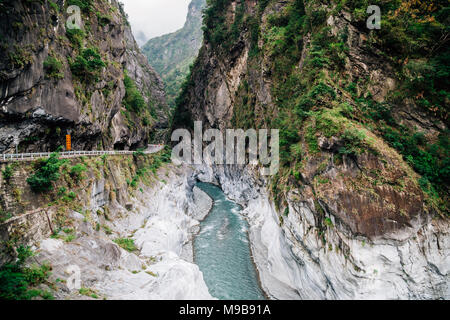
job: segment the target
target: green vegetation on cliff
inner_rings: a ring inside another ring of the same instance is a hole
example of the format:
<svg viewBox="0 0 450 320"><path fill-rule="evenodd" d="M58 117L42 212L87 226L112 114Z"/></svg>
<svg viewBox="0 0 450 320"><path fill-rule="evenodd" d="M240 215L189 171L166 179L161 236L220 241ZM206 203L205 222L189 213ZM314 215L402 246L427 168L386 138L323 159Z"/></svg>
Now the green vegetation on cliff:
<svg viewBox="0 0 450 320"><path fill-rule="evenodd" d="M138 91L134 82L128 75L125 71L124 80L124 84L126 91L125 97L124 98L123 103L128 111L135 112L140 112L145 106L145 101L140 92Z"/></svg>
<svg viewBox="0 0 450 320"><path fill-rule="evenodd" d="M193 0L189 6L189 10L186 22L183 28L173 33L165 35L149 40L142 48L143 52L148 58L149 62L161 76L164 80L169 106L173 107L175 104L175 99L178 95L182 84L189 71L189 67L194 61L201 46L203 37L201 28L202 24L202 11L205 6L205 0Z"/></svg>
<svg viewBox="0 0 450 320"><path fill-rule="evenodd" d="M33 298L40 297L46 300L54 300L52 293L34 288L40 284L45 283L50 275L51 266L47 265L27 267L25 264L29 258L33 256L33 254L29 247L20 246L16 249L17 253L17 260L14 262L7 263L0 268L0 300L29 300Z"/></svg>
<svg viewBox="0 0 450 320"><path fill-rule="evenodd" d="M134 252L138 250L132 238L119 238L115 240L114 241L114 242L124 249L130 252Z"/></svg>
<svg viewBox="0 0 450 320"><path fill-rule="evenodd" d="M82 50L80 54L75 59L73 63L70 63L71 70L74 75L86 81L93 81L97 82L99 79L99 74L102 68L106 66L101 57L97 49L93 47Z"/></svg>
<svg viewBox="0 0 450 320"><path fill-rule="evenodd" d="M37 193L44 193L53 190L53 182L57 181L60 177L60 168L67 161L59 159L59 153L53 153L49 158L40 160L35 163L35 171L27 180L28 183L33 191Z"/></svg>
<svg viewBox="0 0 450 320"><path fill-rule="evenodd" d="M56 79L60 79L64 77L64 74L61 72L62 68L62 63L58 58L51 56L49 56L44 62L44 68L47 74L47 77Z"/></svg>
<svg viewBox="0 0 450 320"><path fill-rule="evenodd" d="M431 201L433 207L448 213L450 171L448 118L450 53L448 44L449 26L448 3L444 1L380 1L354 0L312 1L292 0L281 4L276 1L258 1L256 7L244 1L238 1L233 12L230 0L210 0L205 11L204 24L205 39L217 58L227 61L240 50L242 40L250 48L246 74L236 93L231 122L235 128L280 128L282 170L276 178L274 194L285 194L296 179L300 185L305 165L313 158L320 159L322 152L319 139L337 138L336 162L342 161L342 157L355 159L360 155L367 152L381 158L395 156L383 146L384 141L403 156L404 161L421 176L419 180L420 185ZM177 102L178 112L174 121L179 124L192 122L190 112L184 106L189 105L194 85L193 77L189 77ZM365 26L369 15L365 13L369 5L379 5L382 9L381 30L370 30ZM271 103L257 102L256 92L261 89L254 77L260 71L270 83ZM208 71L197 65L192 72L197 74ZM381 71L385 78L376 78ZM370 73L378 67L379 71Z"/></svg>

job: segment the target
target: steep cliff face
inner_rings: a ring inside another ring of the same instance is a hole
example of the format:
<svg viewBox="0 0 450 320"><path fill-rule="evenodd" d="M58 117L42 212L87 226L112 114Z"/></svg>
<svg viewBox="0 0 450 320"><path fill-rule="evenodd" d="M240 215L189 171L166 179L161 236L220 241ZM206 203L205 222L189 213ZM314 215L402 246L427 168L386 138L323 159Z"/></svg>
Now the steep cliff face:
<svg viewBox="0 0 450 320"><path fill-rule="evenodd" d="M169 105L174 106L175 100L179 93L182 84L189 71L189 68L195 59L201 46L203 37L202 26L202 11L206 5L206 0L193 0L189 6L187 18L183 28L173 33L165 35L149 40L142 48L143 52L148 58L150 63L161 76L164 81Z"/></svg>
<svg viewBox="0 0 450 320"><path fill-rule="evenodd" d="M66 133L72 133L73 148L87 150L99 148L110 149L134 149L145 145L157 128L167 127L167 107L162 83L158 76L148 64L145 57L140 53L122 9L117 1L3 1L0 5L0 40L2 49L0 53L0 152L24 152L53 150L64 143ZM81 9L81 29L70 29L66 23L74 13L66 13L69 5L78 5Z"/></svg>
<svg viewBox="0 0 450 320"><path fill-rule="evenodd" d="M239 203L245 208L243 212L250 224L249 235L253 258L258 269L263 289L271 298L278 299L426 299L448 299L450 293L448 280L449 266L448 252L450 227L447 220L412 221L410 227L389 235L369 238L363 235L353 233L345 223L334 217L332 213L327 213L327 229L323 228L310 199L299 200L300 190L292 190L292 194L287 198L289 214L280 221L280 212L274 203L268 189L268 181L256 176L250 168L233 168L220 166L212 169L208 167L199 168L196 178L202 181L219 184L230 199Z"/></svg>
<svg viewBox="0 0 450 320"><path fill-rule="evenodd" d="M4 264L15 260L15 247L30 246L34 252L34 258L27 261L32 268L37 261L40 266L51 266L52 272L49 277L31 284L35 295L52 296L56 299L170 299L212 299L199 268L193 262L192 236L199 230L199 222L212 208L212 200L194 185L191 168L175 167L167 163L171 158L166 152L150 155L116 156L68 160L61 169L59 178L55 183L59 188L43 194L35 194L25 182L33 168L31 163L15 163L8 179L0 175L0 261L1 275L0 297L8 299L24 299L25 293L6 284L17 282L17 273L9 274ZM69 276L78 272L81 287L70 287ZM70 173L75 166L84 168L77 177Z"/></svg>
<svg viewBox="0 0 450 320"><path fill-rule="evenodd" d="M205 13L205 41L177 106L175 126L191 126L193 120L202 120L207 126L218 128L280 128L281 168L279 174L266 180L239 170L230 172L216 169L207 180L219 181L228 193L248 204L249 216L254 223L253 237L258 267L263 275L263 284L274 297L321 298L440 298L449 296L448 281L448 214L449 146L447 105L448 101L448 49L444 29L449 20L441 3L433 3L433 7L425 7L416 2L377 3L384 13L381 30L369 30L366 26L368 4L363 1L291 1L212 1ZM262 198L252 193L255 188L263 194ZM273 284L271 277L277 277L278 285ZM431 75L430 70L443 70Z"/></svg>

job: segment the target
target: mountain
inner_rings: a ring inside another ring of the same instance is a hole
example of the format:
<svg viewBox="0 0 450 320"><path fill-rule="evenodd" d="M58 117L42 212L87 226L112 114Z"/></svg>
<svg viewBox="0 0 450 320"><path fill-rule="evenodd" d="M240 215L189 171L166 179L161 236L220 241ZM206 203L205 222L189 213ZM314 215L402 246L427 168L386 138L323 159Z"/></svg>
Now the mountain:
<svg viewBox="0 0 450 320"><path fill-rule="evenodd" d="M168 110L162 82L157 74L151 67L135 42L121 5L115 0L110 2L77 0L61 1L8 1L0 2L0 102L0 153L50 151L65 144L65 137L69 132L72 136L72 148L80 150L105 149L134 149L146 146L152 136L159 140L168 122ZM81 29L69 28L65 23L71 19L66 9L71 5L78 5L81 9Z"/></svg>
<svg viewBox="0 0 450 320"><path fill-rule="evenodd" d="M205 180L219 184L230 198L245 204L251 224L250 239L263 286L270 296L281 299L346 299L371 298L396 299L449 297L443 277L447 272L442 259L446 254L444 247L429 241L430 237L448 244L449 186L450 177L448 115L449 62L450 52L447 43L448 9L438 0L427 6L418 1L396 1L380 4L383 13L381 29L369 29L366 22L369 18L365 1L310 1L294 0L238 1L210 1L204 16L204 42L178 101L173 128L193 128L193 121L203 121L204 128L280 129L280 171L274 176L263 178L256 169L227 166L209 169ZM428 247L437 260L421 250ZM440 264L437 270L425 266Z"/></svg>
<svg viewBox="0 0 450 320"><path fill-rule="evenodd" d="M179 93L182 84L186 76L189 72L189 67L193 62L201 46L203 37L202 24L202 11L206 4L206 0L193 0L189 6L187 19L183 28L173 33L165 35L149 40L142 48L143 51L153 68L160 74L164 81L169 105L174 107L175 99Z"/></svg>

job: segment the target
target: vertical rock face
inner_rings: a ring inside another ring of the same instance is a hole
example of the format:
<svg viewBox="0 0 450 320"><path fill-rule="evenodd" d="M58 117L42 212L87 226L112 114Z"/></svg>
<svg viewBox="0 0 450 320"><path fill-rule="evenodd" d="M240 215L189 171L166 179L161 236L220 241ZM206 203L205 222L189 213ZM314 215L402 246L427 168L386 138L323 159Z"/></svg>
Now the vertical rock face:
<svg viewBox="0 0 450 320"><path fill-rule="evenodd" d="M161 36L150 40L144 45L142 49L144 53L148 58L150 63L162 77L165 83L169 105L173 106L180 89L181 85L189 71L189 67L195 59L201 46L203 37L202 26L202 11L206 5L206 0L193 0L189 6L187 19L183 28L173 33Z"/></svg>
<svg viewBox="0 0 450 320"><path fill-rule="evenodd" d="M219 182L229 195L246 204L252 228L251 235L256 262L261 273L263 285L273 297L334 299L349 298L391 298L412 299L449 298L448 187L448 119L445 94L439 97L434 88L448 84L448 76L427 77L425 69L443 68L448 49L442 48L443 40L432 35L445 25L439 6L431 11L411 5L385 9L387 22L381 31L366 29L366 9L351 3L344 7L323 1L230 1L211 1L205 13L205 39L187 84L180 97L174 121L176 127L190 127L193 120L201 120L207 128L280 128L281 171L275 176L263 181L252 171L216 169L204 176ZM415 34L397 24L400 16L423 28L420 36L436 49L431 50L414 42ZM425 19L436 21L434 26L426 25ZM407 10L418 10L421 19ZM429 85L416 82L426 78ZM422 157L434 158L430 163Z"/></svg>
<svg viewBox="0 0 450 320"><path fill-rule="evenodd" d="M162 82L141 53L133 37L123 10L115 0L109 2L97 1L3 1L0 5L0 93L0 152L48 151L64 144L65 134L72 133L73 148L87 150L99 148L112 149L127 149L145 146L156 129L167 127L167 106ZM74 13L67 13L68 6L82 3L81 14L81 30L69 29L66 23ZM124 86L125 71L132 83Z"/></svg>
<svg viewBox="0 0 450 320"><path fill-rule="evenodd" d="M390 235L370 238L353 232L342 222L330 215L334 225L321 232L317 213L308 203L308 199L298 201L299 191L294 189L288 199L289 215L283 217L283 223L280 227L279 213L267 191L267 182L255 176L251 170L225 167L218 167L213 170L206 168L199 170L198 179L208 183L218 181L227 196L246 207L243 214L247 216L250 226L250 239L253 256L259 272L263 288L270 297L277 299L447 299L450 295L448 277L450 262L448 257L450 227L447 221L440 220L411 222L410 227Z"/></svg>
<svg viewBox="0 0 450 320"><path fill-rule="evenodd" d="M0 175L0 197L2 208L6 208L13 214L5 220L3 209L0 213L0 267L10 261L14 252L8 244L17 243L36 248L33 263L52 265L52 274L47 283L53 283L51 291L55 298L60 300L75 299L85 299L77 288L71 288L67 286L69 275L79 269L80 285L96 293L94 297L112 299L170 300L175 299L212 299L198 266L193 263L192 237L199 231L200 221L212 208L212 199L198 189L193 189L195 182L191 177L191 168L165 165L154 171L144 171L156 159L152 156L140 159L130 156L125 157L95 158L86 159L85 165L89 168L80 184L76 186L70 181L58 180L58 186L73 190L76 199L60 205L48 206L48 199L55 194L38 195L17 182L24 182L32 169L25 163L18 164L11 180L7 181ZM132 188L128 182L135 177L137 171L146 172L145 177ZM130 248L117 245L117 239L126 239L134 245ZM21 191L13 199L11 188ZM8 289L2 284L2 293ZM68 232L72 237L67 240ZM103 161L101 167L96 165ZM63 282L57 279L68 280Z"/></svg>

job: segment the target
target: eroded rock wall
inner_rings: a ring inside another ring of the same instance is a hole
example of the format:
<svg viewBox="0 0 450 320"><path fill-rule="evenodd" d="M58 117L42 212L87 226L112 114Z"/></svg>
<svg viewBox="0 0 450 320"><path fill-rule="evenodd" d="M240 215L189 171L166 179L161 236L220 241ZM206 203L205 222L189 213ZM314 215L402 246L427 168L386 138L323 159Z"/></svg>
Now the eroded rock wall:
<svg viewBox="0 0 450 320"><path fill-rule="evenodd" d="M382 41L365 27L365 22L353 13L324 1L269 1L262 5L254 1L227 1L220 15L227 18L206 37L188 83L181 97L183 103L178 106L179 118L174 121L176 126L189 127L193 121L203 121L206 128L278 128L281 132L281 169L278 175L264 179L260 177L258 168L212 169L203 168L199 177L205 181L219 183L231 198L246 205L251 227L252 248L265 289L275 298L299 299L449 299L448 191L448 186L443 185L437 201L423 184L426 178L421 176L411 157L406 157L386 132L386 128L405 136L411 134L410 129L426 138L428 145L445 136L445 120L426 110L409 98L399 99L399 92L405 89L405 79L397 75L400 67L392 55L392 48L383 47ZM220 43L215 42L217 29L232 30L239 16L239 9L245 12L239 35L231 33ZM289 25L301 20L306 21L301 38L290 33ZM366 114L371 104L380 107ZM292 55L291 60L283 59L283 55ZM296 13L299 18L290 20Z"/></svg>
<svg viewBox="0 0 450 320"><path fill-rule="evenodd" d="M69 1L3 1L0 5L0 40L2 49L0 53L0 152L30 152L54 150L59 146L65 145L65 135L70 132L74 149L87 150L100 148L109 149L133 149L146 146L151 134L158 140L163 140L164 134L161 129L168 128L168 111L162 81L141 53L134 39L122 8L117 1L89 1L88 8L81 11L81 30L69 30L66 24L74 12L67 13ZM93 79L86 79L91 71L84 71L85 77L75 76L72 66L86 49L96 49L104 63ZM123 104L125 95L124 76L126 70L146 102L141 110L127 110Z"/></svg>
<svg viewBox="0 0 450 320"><path fill-rule="evenodd" d="M53 273L46 283L40 285L39 289L49 291L57 299L124 299L179 300L212 299L199 268L193 262L192 240L200 225L199 221L207 215L212 206L212 199L195 186L192 169L185 167L176 167L166 163L153 172L149 169L131 186L129 182L136 178L136 174L151 166L157 154L144 157L118 157L85 159L81 163L88 169L77 183L64 173L58 183L58 190L44 194L31 193L28 186L18 186L16 181L25 181L30 169L26 163L17 164L14 169L14 177L8 183L11 187L5 186L6 181L0 179L2 191L0 195L10 194L12 187L21 191L20 198L13 196L5 199L10 216L5 221L2 210L0 225L0 264L10 261L15 257L14 249L21 245L30 246L36 255L26 263L31 264L49 264ZM78 276L79 287L70 287L72 276ZM73 195L61 191L72 190ZM81 162L75 159L70 165ZM128 241L125 247L120 241Z"/></svg>
<svg viewBox="0 0 450 320"><path fill-rule="evenodd" d="M278 299L448 299L450 294L448 276L450 263L448 252L450 248L449 237L450 226L447 221L433 220L412 222L411 228L393 234L371 239L361 235L356 235L343 223L338 221L330 214L333 224L323 231L317 223L317 214L312 204L293 195L289 199L289 214L280 224L279 213L267 190L266 179L255 178L254 172L250 169L219 167L213 170L206 168L200 168L198 178L206 182L218 182L228 197L244 206L244 215L249 219L252 251L261 279L264 290L273 298Z"/></svg>

